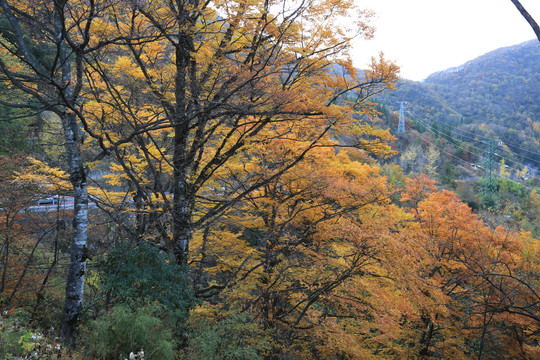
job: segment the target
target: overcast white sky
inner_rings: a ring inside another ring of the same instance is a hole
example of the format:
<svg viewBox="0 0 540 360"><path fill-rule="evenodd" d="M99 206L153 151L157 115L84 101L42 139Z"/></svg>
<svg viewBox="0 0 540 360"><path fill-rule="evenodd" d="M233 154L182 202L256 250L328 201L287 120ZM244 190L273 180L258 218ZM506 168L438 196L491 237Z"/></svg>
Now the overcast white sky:
<svg viewBox="0 0 540 360"><path fill-rule="evenodd" d="M401 77L418 81L435 72L460 65L492 50L502 47L517 44L535 38L534 32L510 0L353 0L362 7L375 10L376 16L372 23L376 28L375 38L369 41L361 40L355 41L352 55L355 66L365 68L372 56L376 56L382 50L387 58L393 60L401 67ZM540 0L521 0L522 4L536 20L540 23Z"/></svg>

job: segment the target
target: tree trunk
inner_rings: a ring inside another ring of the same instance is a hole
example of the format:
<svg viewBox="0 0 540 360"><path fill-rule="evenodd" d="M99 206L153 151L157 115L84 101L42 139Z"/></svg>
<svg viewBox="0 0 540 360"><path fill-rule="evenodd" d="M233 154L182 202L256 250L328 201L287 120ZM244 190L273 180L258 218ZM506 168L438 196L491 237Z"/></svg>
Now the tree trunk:
<svg viewBox="0 0 540 360"><path fill-rule="evenodd" d="M82 165L83 163L77 141L78 137L76 133L77 129L76 119L74 114L68 114L64 122L64 128L67 150L70 161L70 180L73 187L74 207L73 230L70 266L66 286L66 293L61 325L61 338L66 345L73 347L76 341L82 308L87 254L88 201L87 184L85 171Z"/></svg>
<svg viewBox="0 0 540 360"><path fill-rule="evenodd" d="M86 173L80 147L82 141L77 116L71 109L77 108L77 97L83 82L82 65L82 54L84 42L78 47L67 50L67 35L65 9L68 0L56 0L50 3L54 6L51 28L46 28L48 43L50 34L54 35L54 40L51 44L57 52L52 64L47 64L40 62L35 58L33 49L40 46L39 42L31 43L34 39L26 33L6 0L0 0L0 5L3 11L3 15L10 23L21 59L27 64L27 70L31 71L38 87L45 85L49 90L56 89L55 97L48 90L43 94L17 80L18 76L11 75L10 79L18 88L37 99L43 106L37 110L53 110L62 120L65 139L65 149L68 161L70 179L73 189L74 204L73 233L71 253L71 260L66 287L66 294L61 326L61 338L69 346L74 346L81 315L87 252L88 201ZM35 19L24 15L24 21L34 26L47 26L48 15L41 19ZM76 77L72 80L72 65L76 70ZM75 28L82 23L71 25ZM1 70L10 72L5 68ZM44 8L44 12L49 11Z"/></svg>
<svg viewBox="0 0 540 360"><path fill-rule="evenodd" d="M189 101L188 96L188 79L189 69L193 59L191 53L194 49L192 36L185 31L184 26L190 22L189 13L182 1L177 1L179 22L179 31L178 42L175 49L176 53L175 101L176 101L175 113L173 117L174 139L173 162L174 183L173 188L174 199L173 204L173 238L174 254L178 264L187 264L189 244L192 236L192 225L193 195L189 185L188 142L190 123L188 116Z"/></svg>
<svg viewBox="0 0 540 360"><path fill-rule="evenodd" d="M430 353L429 349L431 345L434 333L434 324L429 316L425 316L422 320L425 322L426 327L422 335L420 340L421 348L419 352L419 358L424 359L430 357L429 353Z"/></svg>
<svg viewBox="0 0 540 360"><path fill-rule="evenodd" d="M174 196L173 203L173 234L174 254L178 264L187 264L189 245L192 235L192 215L193 203L188 182L188 167L186 163L186 139L184 126L176 124L175 127L175 140L173 156L174 172L174 185L173 192Z"/></svg>
<svg viewBox="0 0 540 360"><path fill-rule="evenodd" d="M80 148L82 141L76 114L64 108L62 112L62 122L66 144L65 148L69 164L70 180L73 188L74 206L73 229L70 264L66 286L66 292L63 312L61 322L61 339L68 347L75 347L82 311L87 252L88 202L86 171ZM75 101L73 92L71 62L65 47L64 30L64 6L68 0L55 1L55 33L61 67L62 83L66 86L58 95L66 104L74 105Z"/></svg>

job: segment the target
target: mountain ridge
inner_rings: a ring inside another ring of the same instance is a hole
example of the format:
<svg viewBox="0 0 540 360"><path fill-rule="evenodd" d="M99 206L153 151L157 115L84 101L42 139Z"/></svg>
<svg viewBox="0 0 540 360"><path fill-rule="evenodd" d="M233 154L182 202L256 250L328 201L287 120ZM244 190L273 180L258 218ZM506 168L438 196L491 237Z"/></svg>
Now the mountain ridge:
<svg viewBox="0 0 540 360"><path fill-rule="evenodd" d="M398 102L407 101L408 119L411 129L433 131L433 127L446 132L447 137L482 148L482 139L501 140L506 146L504 155L516 165L540 168L540 42L533 40L494 50L469 61L459 66L433 73L420 83L404 79L399 82L395 91L388 92L376 101L396 112ZM388 123L393 131L397 129L396 119Z"/></svg>
<svg viewBox="0 0 540 360"><path fill-rule="evenodd" d="M513 51L519 48L526 48L530 46L536 47L535 46L540 44L537 39L533 39L524 42L508 46L501 47L493 50L469 60L462 64L457 66L437 71L429 75L424 79L418 82L422 83L427 82L432 78L451 73L462 71L471 65L473 65L477 62L485 59L492 58L496 58L503 54L508 52Z"/></svg>

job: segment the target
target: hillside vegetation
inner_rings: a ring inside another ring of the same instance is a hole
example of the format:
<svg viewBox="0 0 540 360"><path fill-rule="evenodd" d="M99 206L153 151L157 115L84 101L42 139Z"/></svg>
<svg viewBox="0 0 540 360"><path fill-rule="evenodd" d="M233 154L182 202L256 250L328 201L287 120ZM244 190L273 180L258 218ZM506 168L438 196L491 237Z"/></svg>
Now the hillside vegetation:
<svg viewBox="0 0 540 360"><path fill-rule="evenodd" d="M488 139L501 140L508 147L503 154L516 162L506 164L518 168L522 164L537 171L540 167L540 60L540 43L534 40L517 45L496 50L466 63L461 66L432 74L423 82L401 81L396 91L389 93L380 99L380 103L397 110L397 101L407 101L408 118L422 122L413 128L424 131L422 124L430 126L435 124L441 130L446 130L454 138L482 149L482 142Z"/></svg>

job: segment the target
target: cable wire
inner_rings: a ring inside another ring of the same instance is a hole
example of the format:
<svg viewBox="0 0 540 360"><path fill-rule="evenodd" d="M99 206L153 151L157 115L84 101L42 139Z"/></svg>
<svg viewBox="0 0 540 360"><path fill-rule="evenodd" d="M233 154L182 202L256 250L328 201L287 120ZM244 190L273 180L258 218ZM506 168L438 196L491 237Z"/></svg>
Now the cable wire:
<svg viewBox="0 0 540 360"><path fill-rule="evenodd" d="M470 139L474 139L474 141L483 141L477 139L482 137L486 141L499 141L488 137L481 134L476 134L466 130L459 128L455 128L451 130L461 135ZM540 153L522 148L512 143L505 141L504 144L509 145L517 149L525 151L531 154L540 156ZM522 157L527 159L531 161L536 164L540 164L540 162L525 155L521 154ZM417 115L409 110L408 112L416 118L420 118ZM423 114L422 118L427 118L424 112L421 113ZM424 124L426 127L425 123Z"/></svg>
<svg viewBox="0 0 540 360"><path fill-rule="evenodd" d="M478 140L476 135L462 130L454 128L452 131L463 137L476 142L483 142L482 140ZM422 121L415 113L408 112L415 117L413 120L418 122L428 128L432 126L426 122ZM518 165L524 167L522 163L505 156L501 154L496 154L506 160L510 162ZM536 165L540 165L539 161L531 158L524 155L520 155L525 159L528 159ZM481 152L483 152L477 147L468 142L468 144ZM439 136L444 137L445 135L441 130L438 133ZM480 136L490 141L499 141L497 140L493 140L488 138L484 136ZM445 140L452 141L446 137ZM458 141L457 139L451 138L454 140Z"/></svg>
<svg viewBox="0 0 540 360"><path fill-rule="evenodd" d="M468 165L470 165L470 163L450 153L445 150L440 148L435 144L422 136L420 134L417 130L413 132L414 129L409 126L410 125L405 124L406 128L408 128L411 132L411 134L415 134L417 136L426 143L435 147L440 151ZM513 182L519 185L532 191L536 189L516 181L512 179L505 176L501 175L495 171L493 171L493 175L500 178Z"/></svg>

